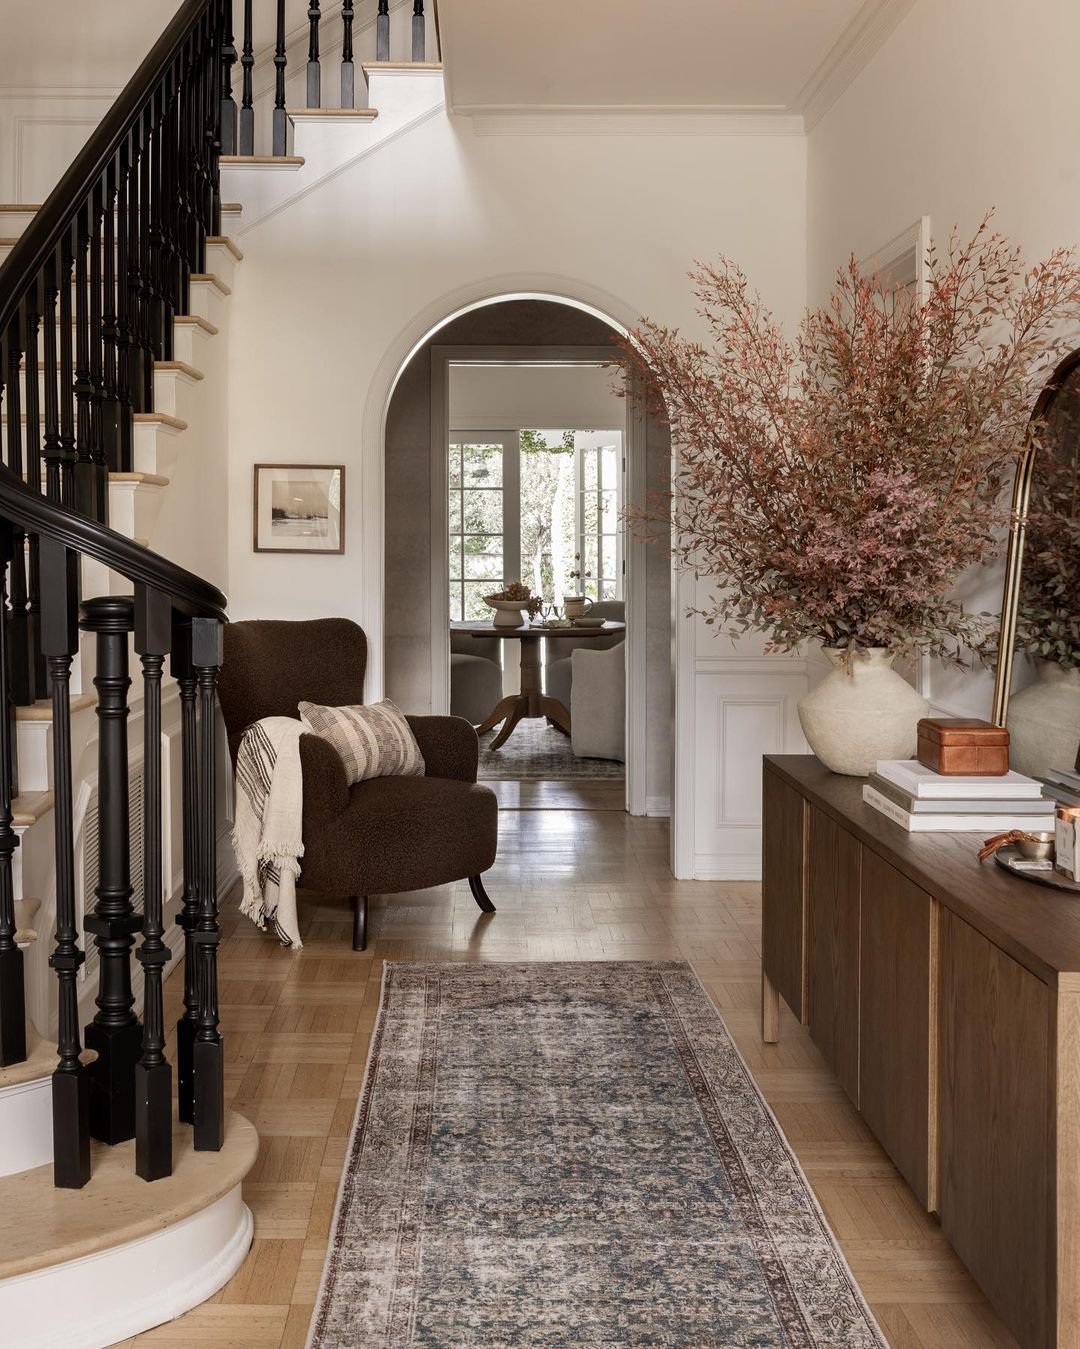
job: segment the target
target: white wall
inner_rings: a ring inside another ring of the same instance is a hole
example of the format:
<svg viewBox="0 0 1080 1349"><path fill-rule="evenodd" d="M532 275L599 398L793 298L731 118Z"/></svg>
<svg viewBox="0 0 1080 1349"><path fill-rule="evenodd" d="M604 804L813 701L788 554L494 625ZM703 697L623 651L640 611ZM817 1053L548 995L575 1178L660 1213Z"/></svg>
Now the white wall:
<svg viewBox="0 0 1080 1349"><path fill-rule="evenodd" d="M1080 8L1065 0L919 0L894 33L808 137L808 275L810 299L817 304L828 292L833 274L851 252L865 259L926 213L934 236L942 240L954 224L969 238L986 210L996 208L996 226L1021 245L1030 261L1080 239L1080 170L1075 143L1076 97L1075 53L1080 45ZM993 680L986 669L965 676L933 668L928 697L946 711L989 716ZM999 607L1000 568L965 579L962 589L974 609Z"/></svg>
<svg viewBox="0 0 1080 1349"><path fill-rule="evenodd" d="M782 320L794 323L805 297L805 145L802 137L764 136L652 132L638 119L628 136L600 132L485 135L439 112L239 234L246 259L236 287L230 382L230 609L233 617L345 614L362 622L372 643L368 696L382 687L382 437L385 406L397 372L413 348L434 326L473 302L499 295L546 294L587 303L624 326L644 312L691 332L701 330L685 275L693 260L729 252L759 284ZM250 532L251 465L257 460L344 462L349 473L345 556L301 558L252 554ZM766 690L783 714L757 719L727 771L742 781L746 804L735 823L720 819L700 848L690 841L682 867L722 874L729 845L739 854L733 875L753 872L761 752L801 747L791 728L790 702L806 685L803 671L752 653L752 704L760 703L762 669L788 671ZM742 655L680 619L689 636L690 698L713 706ZM700 757L699 792L715 796L718 772L711 743ZM726 703L729 727L749 686L739 677ZM697 664L722 654L723 666L698 675ZM690 738L684 763L696 781Z"/></svg>

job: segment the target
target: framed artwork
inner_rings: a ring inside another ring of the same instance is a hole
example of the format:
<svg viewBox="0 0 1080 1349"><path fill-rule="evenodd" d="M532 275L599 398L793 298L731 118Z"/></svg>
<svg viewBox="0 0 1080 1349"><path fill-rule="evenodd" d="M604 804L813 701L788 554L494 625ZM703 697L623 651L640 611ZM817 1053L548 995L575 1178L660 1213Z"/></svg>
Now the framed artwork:
<svg viewBox="0 0 1080 1349"><path fill-rule="evenodd" d="M345 467L341 465L307 465L255 464L254 469L253 548L255 552L320 553L342 554L344 550Z"/></svg>

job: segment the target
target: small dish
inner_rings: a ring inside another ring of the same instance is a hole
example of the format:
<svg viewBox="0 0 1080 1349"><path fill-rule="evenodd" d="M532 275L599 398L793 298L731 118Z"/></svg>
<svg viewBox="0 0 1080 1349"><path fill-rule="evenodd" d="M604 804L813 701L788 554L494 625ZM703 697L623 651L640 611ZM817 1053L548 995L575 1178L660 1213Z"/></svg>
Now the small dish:
<svg viewBox="0 0 1080 1349"><path fill-rule="evenodd" d="M1055 834L1050 832L1032 832L1027 839L1017 839L1015 846L1022 857L1032 859L1053 859L1055 852Z"/></svg>

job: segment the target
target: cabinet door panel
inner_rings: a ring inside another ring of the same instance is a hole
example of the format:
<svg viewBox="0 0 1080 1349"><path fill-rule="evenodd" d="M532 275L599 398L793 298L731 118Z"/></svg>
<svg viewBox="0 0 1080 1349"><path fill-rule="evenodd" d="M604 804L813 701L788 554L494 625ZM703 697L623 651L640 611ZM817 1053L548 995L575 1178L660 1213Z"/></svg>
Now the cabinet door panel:
<svg viewBox="0 0 1080 1349"><path fill-rule="evenodd" d="M939 1208L943 1232L1024 1349L1052 1343L1047 1307L1050 1290L1048 1228L1050 1216L1048 1201L1051 1005L1048 987L950 911L942 915L940 946L939 1053Z"/></svg>
<svg viewBox="0 0 1080 1349"><path fill-rule="evenodd" d="M932 1032L931 1001L934 951L934 906L930 896L868 848L863 851L861 878L860 1106L863 1116L925 1207L936 1208L935 1168L931 1163Z"/></svg>
<svg viewBox="0 0 1080 1349"><path fill-rule="evenodd" d="M763 809L764 829L762 903L763 966L773 985L799 1019L804 1020L805 818L808 807L804 798L766 767L763 785Z"/></svg>
<svg viewBox="0 0 1080 1349"><path fill-rule="evenodd" d="M861 844L821 811L811 807L809 817L807 881L809 949L807 965L808 1017L811 1035L854 1103L859 1104L859 925Z"/></svg>

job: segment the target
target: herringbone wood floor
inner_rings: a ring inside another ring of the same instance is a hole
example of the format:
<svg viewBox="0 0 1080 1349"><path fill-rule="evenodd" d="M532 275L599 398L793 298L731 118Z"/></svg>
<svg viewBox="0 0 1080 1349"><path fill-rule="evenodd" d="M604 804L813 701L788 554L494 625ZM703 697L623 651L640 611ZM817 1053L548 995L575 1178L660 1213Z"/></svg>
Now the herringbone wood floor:
<svg viewBox="0 0 1080 1349"><path fill-rule="evenodd" d="M465 885L373 902L373 938L362 956L349 950L350 914L342 903L303 902L304 950L292 955L226 907L221 955L223 1028L227 1043L227 1088L232 1104L255 1122L262 1140L258 1161L244 1188L255 1219L255 1243L242 1269L213 1300L173 1322L125 1343L191 1349L302 1349L317 1289L345 1147L378 1004L382 963L388 959L528 960L689 958L705 981L802 1163L863 1290L895 1349L1001 1349L1014 1343L848 1102L801 1028L786 1014L780 1044L765 1047L759 1037L759 887L750 883L687 883L670 877L667 822L629 818L619 810L621 789L569 784L500 784L504 805L593 806L601 809L503 809L499 863L486 879L499 913L482 918ZM174 1021L182 982L175 974L166 985Z"/></svg>

